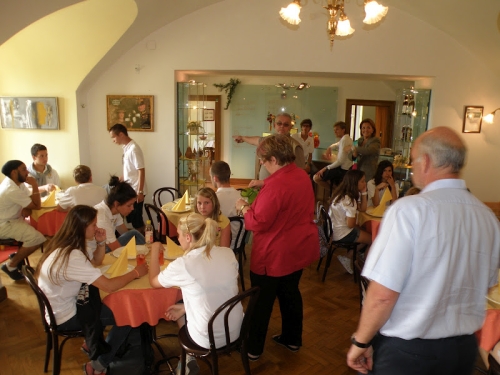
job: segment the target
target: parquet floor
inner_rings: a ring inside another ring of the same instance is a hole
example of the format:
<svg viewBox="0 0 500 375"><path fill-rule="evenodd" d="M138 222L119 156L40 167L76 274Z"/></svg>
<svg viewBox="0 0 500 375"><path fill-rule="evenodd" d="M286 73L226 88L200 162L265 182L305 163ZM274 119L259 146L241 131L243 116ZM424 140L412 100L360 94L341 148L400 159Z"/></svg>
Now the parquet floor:
<svg viewBox="0 0 500 375"><path fill-rule="evenodd" d="M303 346L299 352L293 353L271 341L271 336L280 332L280 319L279 308L276 303L271 321L264 353L259 361L251 363L252 374L285 374L289 375L310 374L355 374L345 365L345 358L349 343L349 337L356 327L359 315L358 289L351 276L345 272L339 262L333 260L325 283L321 283L321 273L316 271L316 263L305 269L300 286L304 302L304 323ZM35 296L25 281L15 282L2 272L0 278L8 293L8 299L0 303L0 375L21 375L42 374L45 345L45 335L41 324L39 311ZM68 341L64 348L61 375L82 374L82 364L86 361L86 357L79 349L81 345L81 339L73 339ZM220 374L233 375L244 373L239 356L235 353L230 357L221 357ZM163 339L162 344L169 355L179 354L178 345L175 340ZM172 323L162 322L158 329L159 335L166 330L176 330ZM36 265L40 256L39 250L30 257L31 264ZM200 362L201 374L209 374L208 368ZM245 275L249 273L247 260L245 266ZM247 276L246 285L251 285ZM246 254L250 256L250 248Z"/></svg>

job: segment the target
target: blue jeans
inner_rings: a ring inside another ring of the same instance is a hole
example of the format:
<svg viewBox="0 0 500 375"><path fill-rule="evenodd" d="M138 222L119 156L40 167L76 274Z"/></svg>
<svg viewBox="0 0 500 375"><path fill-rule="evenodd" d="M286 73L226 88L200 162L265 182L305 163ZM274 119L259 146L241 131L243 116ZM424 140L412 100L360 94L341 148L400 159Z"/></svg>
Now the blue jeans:
<svg viewBox="0 0 500 375"><path fill-rule="evenodd" d="M133 237L135 237L137 246L138 245L144 245L145 243L145 238L141 233L134 229L133 230L129 230L123 234L118 237L117 240L120 244L121 246L125 246L131 239ZM106 247L106 253L112 252L111 251L111 250L107 245Z"/></svg>
<svg viewBox="0 0 500 375"><path fill-rule="evenodd" d="M91 361L94 369L101 372L105 370L113 360L117 351L126 340L132 328L129 326L114 326L116 325L112 311L107 306L103 304L101 308L101 314L100 318L103 326L113 326L106 338L106 342L111 346L111 351L98 357L97 360ZM78 330L82 328L76 315L67 321L57 326L58 329L65 330Z"/></svg>

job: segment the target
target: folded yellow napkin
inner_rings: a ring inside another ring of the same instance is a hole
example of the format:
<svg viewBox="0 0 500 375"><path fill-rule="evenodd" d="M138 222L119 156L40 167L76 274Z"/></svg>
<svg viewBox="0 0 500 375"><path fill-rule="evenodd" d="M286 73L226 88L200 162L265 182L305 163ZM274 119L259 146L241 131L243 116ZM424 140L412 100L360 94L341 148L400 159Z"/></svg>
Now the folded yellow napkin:
<svg viewBox="0 0 500 375"><path fill-rule="evenodd" d="M126 252L127 254L128 259L132 258L136 259L135 258L137 254L136 247L136 241L135 237L132 237L125 247L122 252Z"/></svg>
<svg viewBox="0 0 500 375"><path fill-rule="evenodd" d="M182 198L181 199L182 201L183 199L186 205L187 205L191 204L190 203L189 191L187 190L186 190Z"/></svg>
<svg viewBox="0 0 500 375"><path fill-rule="evenodd" d="M40 217L41 216L46 213L53 211L56 207L57 204L56 199L56 193L57 193L62 190L60 188L56 186L56 189L51 192L47 197L42 200L41 205L41 209L39 210L33 210L30 216L35 220L38 221Z"/></svg>
<svg viewBox="0 0 500 375"><path fill-rule="evenodd" d="M384 213L388 202L392 199L392 195L389 189L390 188L386 188L384 193L378 206L373 209L370 214L376 216L383 216Z"/></svg>
<svg viewBox="0 0 500 375"><path fill-rule="evenodd" d="M167 244L163 246L165 247L165 252L164 257L167 259L175 259L184 255L184 250L168 237L167 238Z"/></svg>
<svg viewBox="0 0 500 375"><path fill-rule="evenodd" d="M186 204L183 196L172 208L172 211L185 211L186 209Z"/></svg>
<svg viewBox="0 0 500 375"><path fill-rule="evenodd" d="M111 278L115 277L120 276L126 273L128 265L127 255L127 251L124 249L121 253L117 260L116 260L106 272L107 273L111 275Z"/></svg>

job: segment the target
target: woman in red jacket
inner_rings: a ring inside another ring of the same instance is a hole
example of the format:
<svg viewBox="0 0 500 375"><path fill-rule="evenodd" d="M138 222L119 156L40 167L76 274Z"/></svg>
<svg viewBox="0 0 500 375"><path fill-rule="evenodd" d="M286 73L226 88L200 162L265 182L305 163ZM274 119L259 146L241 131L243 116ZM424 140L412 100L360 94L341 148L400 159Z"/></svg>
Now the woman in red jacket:
<svg viewBox="0 0 500 375"><path fill-rule="evenodd" d="M252 286L260 286L261 290L252 320L248 345L248 355L250 360L257 360L263 352L268 326L273 307L274 300L278 297L282 319L282 332L273 336L274 341L294 352L298 351L302 343L302 327L303 313L302 298L298 287L303 268L319 258L319 243L317 229L313 221L314 213L314 195L309 176L292 162L295 158L292 145L289 137L278 134L265 138L258 146L257 152L260 162L271 175L264 180L264 184L252 206L240 199L235 205L245 218L245 228L253 232L253 239L250 275Z"/></svg>

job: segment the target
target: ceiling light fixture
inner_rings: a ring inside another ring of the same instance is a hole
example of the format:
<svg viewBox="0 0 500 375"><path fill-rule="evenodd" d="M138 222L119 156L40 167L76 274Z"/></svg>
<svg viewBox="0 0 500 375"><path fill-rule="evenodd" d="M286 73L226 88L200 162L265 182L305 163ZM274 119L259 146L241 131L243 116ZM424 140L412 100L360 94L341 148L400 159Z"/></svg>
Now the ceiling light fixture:
<svg viewBox="0 0 500 375"><path fill-rule="evenodd" d="M335 35L340 36L347 36L352 34L355 30L351 27L350 22L344 11L344 0L327 0L327 6L323 6L329 13L329 18L327 22L327 26L330 42L330 46L333 46ZM380 21L388 13L388 7L383 6L374 0L364 0L365 16L363 22L367 24L374 24ZM286 7L288 8L281 8L279 14L283 19L293 25L298 25L301 21L299 16L301 7L300 4L300 0L295 0Z"/></svg>
<svg viewBox="0 0 500 375"><path fill-rule="evenodd" d="M500 110L500 108L498 108L494 110L494 111L487 115L483 117L484 121L490 124L492 124L494 120L495 116L495 112L499 110Z"/></svg>

